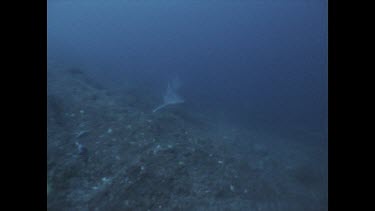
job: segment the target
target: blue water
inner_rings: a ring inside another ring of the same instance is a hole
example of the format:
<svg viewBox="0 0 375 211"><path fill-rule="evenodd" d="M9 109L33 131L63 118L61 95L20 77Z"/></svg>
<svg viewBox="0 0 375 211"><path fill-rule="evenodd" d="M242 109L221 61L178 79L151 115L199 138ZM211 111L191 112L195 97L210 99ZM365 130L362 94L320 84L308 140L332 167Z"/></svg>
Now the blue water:
<svg viewBox="0 0 375 211"><path fill-rule="evenodd" d="M184 83L183 92L189 103L205 108L216 109L224 111L234 118L247 123L254 121L275 128L288 126L321 131L326 131L327 123L327 1L294 1L290 0L274 1L200 1L196 0L184 1L161 0L156 1L75 1L49 0L48 5L48 57L88 69L103 82L119 88L132 78L145 86L159 87L164 90L165 81L177 73Z"/></svg>
<svg viewBox="0 0 375 211"><path fill-rule="evenodd" d="M181 79L182 86L179 94L184 97L183 110L204 114L214 119L268 133L272 132L283 137L299 137L300 133L317 134L322 138L313 146L326 151L326 143L320 144L327 137L328 105L327 33L327 0L233 0L229 1L219 0L122 0L105 1L103 0L79 1L63 0L48 0L48 59L68 66L81 68L108 89L118 93L131 88L160 100L168 81L177 76ZM310 158L326 165L327 159ZM311 137L299 141L302 146L304 141L311 143Z"/></svg>

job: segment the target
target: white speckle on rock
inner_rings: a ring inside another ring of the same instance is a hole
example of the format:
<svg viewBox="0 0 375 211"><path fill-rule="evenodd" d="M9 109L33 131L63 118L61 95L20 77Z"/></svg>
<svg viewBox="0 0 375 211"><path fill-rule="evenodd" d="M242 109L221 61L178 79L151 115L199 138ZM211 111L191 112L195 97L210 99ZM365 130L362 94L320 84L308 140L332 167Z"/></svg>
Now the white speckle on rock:
<svg viewBox="0 0 375 211"><path fill-rule="evenodd" d="M224 162L220 160L218 162L219 164L223 164Z"/></svg>
<svg viewBox="0 0 375 211"><path fill-rule="evenodd" d="M160 144L159 146L158 144L154 150L153 151L154 156L156 153L158 153L158 152L161 148Z"/></svg>
<svg viewBox="0 0 375 211"><path fill-rule="evenodd" d="M80 113L83 114L86 112L84 110L80 110Z"/></svg>
<svg viewBox="0 0 375 211"><path fill-rule="evenodd" d="M107 133L110 133L108 134L112 133L112 129L110 127L107 131Z"/></svg>
<svg viewBox="0 0 375 211"><path fill-rule="evenodd" d="M101 179L103 183L107 183L110 182L110 179L106 177L104 177Z"/></svg>
<svg viewBox="0 0 375 211"><path fill-rule="evenodd" d="M233 193L235 189L233 185L230 185L230 189Z"/></svg>

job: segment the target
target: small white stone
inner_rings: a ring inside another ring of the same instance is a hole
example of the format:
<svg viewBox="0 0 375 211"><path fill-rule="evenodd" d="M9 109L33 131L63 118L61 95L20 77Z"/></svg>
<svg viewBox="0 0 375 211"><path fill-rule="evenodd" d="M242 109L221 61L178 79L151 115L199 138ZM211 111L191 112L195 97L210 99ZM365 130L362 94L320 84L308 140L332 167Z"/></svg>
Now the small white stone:
<svg viewBox="0 0 375 211"><path fill-rule="evenodd" d="M233 193L234 191L234 186L232 185L230 185L230 189Z"/></svg>
<svg viewBox="0 0 375 211"><path fill-rule="evenodd" d="M219 160L218 163L220 164L224 164L222 163L224 162Z"/></svg>
<svg viewBox="0 0 375 211"><path fill-rule="evenodd" d="M103 177L102 180L102 182L106 183L110 182L110 179L106 177Z"/></svg>
<svg viewBox="0 0 375 211"><path fill-rule="evenodd" d="M107 131L107 133L112 133L112 129L110 127Z"/></svg>
<svg viewBox="0 0 375 211"><path fill-rule="evenodd" d="M86 112L84 110L80 110L80 113L83 114Z"/></svg>
<svg viewBox="0 0 375 211"><path fill-rule="evenodd" d="M154 150L153 151L154 156L156 153L158 153L159 149L160 151L161 146L159 145L158 144Z"/></svg>

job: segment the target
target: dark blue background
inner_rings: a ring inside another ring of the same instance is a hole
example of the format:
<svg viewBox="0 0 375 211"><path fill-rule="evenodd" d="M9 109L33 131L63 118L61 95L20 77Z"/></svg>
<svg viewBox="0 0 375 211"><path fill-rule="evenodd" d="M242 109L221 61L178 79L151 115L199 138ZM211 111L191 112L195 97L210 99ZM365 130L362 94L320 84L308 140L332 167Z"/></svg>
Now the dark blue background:
<svg viewBox="0 0 375 211"><path fill-rule="evenodd" d="M181 94L186 100L185 108L194 108L212 115L222 114L226 118L249 126L282 131L299 130L327 132L327 2L305 0L225 1L221 0L191 1L174 0L108 1L96 0L90 1L49 0L48 5L48 58L70 66L82 67L104 84L115 89L125 89L130 86L135 87L151 87L149 94L161 97L166 85L166 81L177 74L183 83Z"/></svg>

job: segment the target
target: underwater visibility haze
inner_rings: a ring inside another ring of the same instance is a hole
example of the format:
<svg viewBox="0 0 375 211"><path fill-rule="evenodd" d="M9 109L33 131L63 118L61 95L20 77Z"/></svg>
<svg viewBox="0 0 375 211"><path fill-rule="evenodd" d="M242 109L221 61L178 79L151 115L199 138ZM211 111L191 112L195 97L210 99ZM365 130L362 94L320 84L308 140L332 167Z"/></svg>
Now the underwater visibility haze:
<svg viewBox="0 0 375 211"><path fill-rule="evenodd" d="M328 210L328 67L327 0L232 0L111 0L48 0L47 17L48 49L47 92L47 210L265 210L306 211Z"/></svg>

